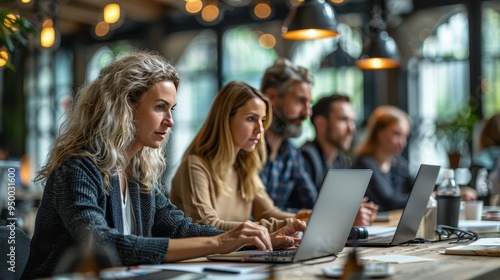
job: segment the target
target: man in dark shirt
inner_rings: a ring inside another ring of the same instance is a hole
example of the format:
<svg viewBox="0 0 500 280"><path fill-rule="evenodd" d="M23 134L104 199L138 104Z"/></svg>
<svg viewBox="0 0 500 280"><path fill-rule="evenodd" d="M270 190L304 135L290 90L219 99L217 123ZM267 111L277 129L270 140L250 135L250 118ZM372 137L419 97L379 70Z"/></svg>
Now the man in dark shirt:
<svg viewBox="0 0 500 280"><path fill-rule="evenodd" d="M273 109L273 118L271 126L265 133L265 137L268 150L268 159L260 175L265 186L275 205L284 210L294 212L303 209L312 209L318 194L317 188L304 167L304 159L299 149L294 147L288 139L300 136L303 121L311 115L311 105L312 95L311 90L312 78L307 69L294 65L286 59L280 58L272 66L267 69L262 79L261 90L270 98ZM356 218L355 225L370 225L375 210L362 204Z"/></svg>
<svg viewBox="0 0 500 280"><path fill-rule="evenodd" d="M348 96L336 94L334 94L321 98L313 107L311 121L315 127L316 135L314 140L306 143L300 148L305 161L305 169L310 175L318 189L320 188L324 175L329 168L350 168L351 160L344 152L350 149L353 138L356 131L355 114Z"/></svg>
<svg viewBox="0 0 500 280"><path fill-rule="evenodd" d="M329 168L351 168L351 159L344 153L350 149L356 129L355 118L355 113L351 104L348 96L337 94L333 94L322 98L313 106L311 121L315 127L316 135L314 140L306 143L300 148L304 159L304 167L314 182L318 190L320 189L324 175ZM378 210L378 206L364 198L360 212L366 216L370 216L369 220L374 221Z"/></svg>

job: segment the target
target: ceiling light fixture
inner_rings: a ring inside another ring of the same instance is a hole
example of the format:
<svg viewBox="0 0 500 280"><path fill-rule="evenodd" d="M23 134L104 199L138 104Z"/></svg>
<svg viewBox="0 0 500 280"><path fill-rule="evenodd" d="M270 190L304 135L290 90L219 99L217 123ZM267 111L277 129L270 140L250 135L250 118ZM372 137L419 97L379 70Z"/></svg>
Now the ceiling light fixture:
<svg viewBox="0 0 500 280"><path fill-rule="evenodd" d="M212 22L216 20L219 16L220 11L219 10L218 6L215 4L209 4L203 8L201 13L202 19L206 21L207 22Z"/></svg>
<svg viewBox="0 0 500 280"><path fill-rule="evenodd" d="M366 40L364 46L363 51L360 57L356 62L356 65L363 70L370 70L389 69L398 68L400 64L400 57L397 45L392 37L388 33L386 30L386 23L382 18L382 11L379 5L373 5L372 18L369 24L369 36Z"/></svg>
<svg viewBox="0 0 500 280"><path fill-rule="evenodd" d="M346 52L345 52L338 42L336 49L325 57L321 63L321 67L336 67L353 66L355 65L355 61L353 57L352 57Z"/></svg>
<svg viewBox="0 0 500 280"><path fill-rule="evenodd" d="M107 22L103 21L102 21L97 24L96 25L94 30L97 37L103 37L109 34L110 28L109 24Z"/></svg>
<svg viewBox="0 0 500 280"><path fill-rule="evenodd" d="M43 23L42 29L40 33L40 43L42 47L46 48L50 48L55 45L56 37L56 32L54 28L52 19L46 19Z"/></svg>
<svg viewBox="0 0 500 280"><path fill-rule="evenodd" d="M334 37L338 35L336 15L334 10L331 4L325 2L325 0L304 0L302 3L292 8L289 12L281 29L283 39L296 40L307 40Z"/></svg>
<svg viewBox="0 0 500 280"><path fill-rule="evenodd" d="M253 10L255 16L260 19L265 19L270 17L272 12L272 10L271 6L267 3L261 2L263 3L259 3L256 5L255 6Z"/></svg>
<svg viewBox="0 0 500 280"><path fill-rule="evenodd" d="M120 19L120 8L119 4L115 3L108 3L104 8L103 17L104 15L104 21L109 24L113 24L119 21Z"/></svg>
<svg viewBox="0 0 500 280"><path fill-rule="evenodd" d="M185 6L186 13L187 12L191 14L195 14L201 11L203 7L203 4L201 0L184 0L186 1Z"/></svg>
<svg viewBox="0 0 500 280"><path fill-rule="evenodd" d="M9 59L9 54L5 46L4 46L0 48L0 68L4 66L8 63Z"/></svg>

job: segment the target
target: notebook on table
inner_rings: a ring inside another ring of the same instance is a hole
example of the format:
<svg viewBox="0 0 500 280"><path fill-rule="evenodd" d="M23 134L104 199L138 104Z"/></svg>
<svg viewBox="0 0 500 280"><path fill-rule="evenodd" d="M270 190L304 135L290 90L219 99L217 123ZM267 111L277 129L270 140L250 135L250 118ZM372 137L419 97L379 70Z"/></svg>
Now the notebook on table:
<svg viewBox="0 0 500 280"><path fill-rule="evenodd" d="M393 234L384 234L376 236L371 236L369 235L367 239L357 240L347 240L347 246L392 246L402 244L415 239L416 234L427 205L430 196L435 186L438 175L439 174L440 166L421 164L417 175L398 224Z"/></svg>
<svg viewBox="0 0 500 280"><path fill-rule="evenodd" d="M290 250L276 250L272 252L266 252L258 250L239 251L227 254L218 254L206 256L209 260L226 261L257 262L297 262L334 255L343 250L363 197L372 174L372 170L366 169L347 169L343 170L335 169L329 169L324 177L318 198L314 206L306 229L303 234L302 240L298 248Z"/></svg>

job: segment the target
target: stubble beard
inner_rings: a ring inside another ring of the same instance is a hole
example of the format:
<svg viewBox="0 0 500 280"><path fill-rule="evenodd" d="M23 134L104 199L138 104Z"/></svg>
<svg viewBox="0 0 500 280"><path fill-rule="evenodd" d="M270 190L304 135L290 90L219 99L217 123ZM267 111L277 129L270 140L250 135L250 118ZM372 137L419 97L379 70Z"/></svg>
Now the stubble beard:
<svg viewBox="0 0 500 280"><path fill-rule="evenodd" d="M329 143L334 147L339 150L344 151L344 152L350 149L352 144L352 136L351 139L345 146L343 141L346 137L340 139L336 139L330 136L331 134L331 129L328 129L327 134L328 135L326 139L328 143Z"/></svg>
<svg viewBox="0 0 500 280"><path fill-rule="evenodd" d="M273 119L271 125L269 129L274 133L280 136L285 139L293 138L298 137L302 134L302 125L297 125L293 122L296 120L291 120L276 111L273 114Z"/></svg>

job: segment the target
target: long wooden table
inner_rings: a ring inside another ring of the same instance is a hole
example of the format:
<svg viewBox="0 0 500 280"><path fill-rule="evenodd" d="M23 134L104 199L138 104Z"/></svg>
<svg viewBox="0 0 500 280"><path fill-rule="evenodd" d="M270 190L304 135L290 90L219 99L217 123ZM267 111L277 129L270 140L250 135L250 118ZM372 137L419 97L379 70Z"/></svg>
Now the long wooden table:
<svg viewBox="0 0 500 280"><path fill-rule="evenodd" d="M438 252L455 245L444 241L425 244L414 244L406 246L397 246L381 248L358 247L358 257L385 255L403 255L416 256L435 259L435 261L402 264L391 264L395 269L395 275L389 279L471 279L478 277L477 279L500 279L500 258L492 257L470 256L443 255ZM338 256L334 261L328 262L320 263L322 259L316 260L319 264L313 264L314 260L308 263L275 265L268 271L272 279L325 279L321 272L321 268L335 265L344 265L348 254L352 248L346 247Z"/></svg>
<svg viewBox="0 0 500 280"><path fill-rule="evenodd" d="M449 241L439 241L439 242L419 244L413 244L405 246L379 247L357 247L358 257L388 255L403 255L423 257L434 259L434 261L400 264L391 264L395 269L395 275L389 279L424 279L428 280L435 279L500 279L500 258L495 257L473 256L446 255L439 253L449 247L455 246L459 244L450 244ZM319 263L314 265L314 261L298 264L292 264L274 265L268 272L272 279L327 279L321 272L321 268L331 266L343 265L347 258L348 254L353 248L346 247L333 261L321 263L321 259L315 261ZM389 212L389 221L375 224L380 225L396 226L403 212L398 210ZM498 233L486 237L500 237Z"/></svg>
<svg viewBox="0 0 500 280"><path fill-rule="evenodd" d="M473 256L445 255L438 253L448 247L454 246L456 244L450 244L446 241L422 244L413 244L406 246L397 246L381 248L371 247L358 247L357 251L360 258L367 256L394 255L402 255L423 257L433 259L433 261L419 262L400 264L391 264L395 270L395 275L386 279L421 279L430 280L437 279L441 280L450 279L472 279L476 280L491 279L500 279L500 258L496 257ZM328 257L299 263L281 264L275 264L269 268L250 274L242 275L209 273L208 279L281 279L285 280L304 279L332 279L323 275L321 269L324 267L344 265L348 255L352 248L347 247L336 257ZM180 262L183 263L195 263L201 265L209 261L205 258L198 258ZM134 279L148 279L154 275L145 275ZM173 277L165 271L163 275L157 277ZM181 279L193 279L188 275L184 276L188 278L178 278ZM125 270L126 268L116 268L112 270Z"/></svg>
<svg viewBox="0 0 500 280"><path fill-rule="evenodd" d="M496 257L473 256L445 255L438 253L448 247L454 246L457 244L449 244L447 240L438 242L421 244L413 244L406 246L396 246L380 248L378 247L358 247L357 251L360 258L367 256L394 255L402 255L423 257L433 259L433 261L419 262L400 264L390 264L395 270L395 274L385 279L401 279L408 280L419 279L432 280L437 279L441 280L452 279L472 279L476 280L483 279L500 279L500 258ZM250 274L242 275L209 273L208 279L281 279L285 280L306 279L333 279L324 276L321 269L324 267L344 265L348 255L352 248L346 246L343 251L336 257L327 257L299 263L281 264L274 264L270 268ZM205 258L198 258L180 262L183 263L195 263L201 265L209 261Z"/></svg>
<svg viewBox="0 0 500 280"><path fill-rule="evenodd" d="M430 280L437 279L441 280L450 279L500 279L500 258L496 257L474 256L444 255L439 252L449 247L455 246L458 244L450 244L449 241L439 241L439 242L419 244L412 244L405 246L379 247L357 247L358 257L389 255L402 255L423 257L433 259L433 261L419 262L400 264L391 264L395 270L395 274L387 279L421 279ZM219 279L219 277L226 279L282 279L286 280L303 279L332 279L323 275L321 269L324 267L344 265L348 255L352 248L346 247L335 257L329 257L308 261L302 263L280 264L276 264L265 270L248 275L210 275L207 279ZM396 225L401 215L401 211L393 211L390 215L390 221L383 223L376 223L379 225ZM208 261L206 258L197 258L181 262L182 263L204 263ZM500 237L500 233L494 233L486 237Z"/></svg>

